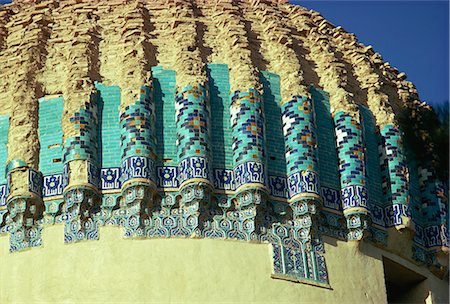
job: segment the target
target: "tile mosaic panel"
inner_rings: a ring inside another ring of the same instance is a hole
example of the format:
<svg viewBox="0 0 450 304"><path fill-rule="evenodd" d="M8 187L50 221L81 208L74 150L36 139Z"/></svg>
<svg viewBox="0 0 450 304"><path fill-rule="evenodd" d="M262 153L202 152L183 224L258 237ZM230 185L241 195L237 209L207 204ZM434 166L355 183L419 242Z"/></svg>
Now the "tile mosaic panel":
<svg viewBox="0 0 450 304"><path fill-rule="evenodd" d="M2 184L4 185L0 185L0 207L2 207L6 206L6 201L8 194L7 184ZM1 224L1 220L0 222Z"/></svg>
<svg viewBox="0 0 450 304"><path fill-rule="evenodd" d="M121 174L120 169L122 169L117 167L115 168L102 168L100 172L101 184L101 189L104 190L113 190L120 189L121 187L121 182L120 178Z"/></svg>
<svg viewBox="0 0 450 304"><path fill-rule="evenodd" d="M141 178L150 180L156 183L156 175L154 171L154 161L150 158L142 156L137 156L133 157L129 157L122 161L121 174L120 181L122 184L132 179L137 178Z"/></svg>

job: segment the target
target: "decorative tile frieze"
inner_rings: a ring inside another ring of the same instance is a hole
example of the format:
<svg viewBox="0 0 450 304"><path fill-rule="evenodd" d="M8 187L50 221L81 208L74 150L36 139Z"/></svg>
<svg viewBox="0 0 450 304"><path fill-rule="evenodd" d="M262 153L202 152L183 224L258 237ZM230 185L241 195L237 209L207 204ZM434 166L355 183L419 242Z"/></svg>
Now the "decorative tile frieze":
<svg viewBox="0 0 450 304"><path fill-rule="evenodd" d="M249 184L259 184L265 187L266 183L266 177L265 168L264 164L259 162L253 161L249 161L236 165L234 171L235 188L238 189L242 186Z"/></svg>
<svg viewBox="0 0 450 304"><path fill-rule="evenodd" d="M50 197L55 196L59 196L63 195L63 174L51 174L53 175L44 176L43 179L43 196L47 198Z"/></svg>
<svg viewBox="0 0 450 304"><path fill-rule="evenodd" d="M178 174L178 167L174 166L162 166L164 167L159 166L161 167L157 167L157 184L158 188L177 188L179 187Z"/></svg>
<svg viewBox="0 0 450 304"><path fill-rule="evenodd" d="M363 208L367 208L368 206L367 201L368 203L368 192L366 188L366 187L359 185L349 185L351 186L343 187L341 190L341 194L343 205L343 209L345 210L357 207Z"/></svg>
<svg viewBox="0 0 450 304"><path fill-rule="evenodd" d="M5 185L0 185L0 207L2 207L6 206L6 201L8 194L7 184L3 184Z"/></svg>
<svg viewBox="0 0 450 304"><path fill-rule="evenodd" d="M410 217L410 212L409 214L408 206L404 204L392 204L394 205L389 205L385 207L385 218L386 226L389 227L398 226L403 224L402 216L403 217Z"/></svg>
<svg viewBox="0 0 450 304"><path fill-rule="evenodd" d="M340 191L335 189L323 186L321 186L321 195L323 203L323 207L334 210L338 211L342 211L342 207L341 196Z"/></svg>
<svg viewBox="0 0 450 304"><path fill-rule="evenodd" d="M201 157L187 157L179 162L178 171L178 182L180 185L189 180L196 179L201 179L205 181L209 181L211 180L209 164L207 158Z"/></svg>
<svg viewBox="0 0 450 304"><path fill-rule="evenodd" d="M311 194L315 196L320 196L319 187L319 178L317 173L313 171L306 170L302 170L293 174L288 177L287 182L289 189L289 197L292 198L300 194L304 195L307 194Z"/></svg>
<svg viewBox="0 0 450 304"><path fill-rule="evenodd" d="M122 162L120 182L123 184L130 180L136 178L140 178L149 180L155 183L156 177L154 170L154 161L150 158L142 156L135 156L126 158Z"/></svg>
<svg viewBox="0 0 450 304"><path fill-rule="evenodd" d="M29 191L41 197L42 196L43 184L43 179L42 174L38 171L31 169L29 169L28 188Z"/></svg>
<svg viewBox="0 0 450 304"><path fill-rule="evenodd" d="M119 190L121 187L121 179L120 181L121 173L121 168L102 168L100 172L101 184L101 189L104 190Z"/></svg>
<svg viewBox="0 0 450 304"><path fill-rule="evenodd" d="M274 176L269 176L269 186L271 195L275 197L284 198L289 198L289 190L286 177Z"/></svg>
<svg viewBox="0 0 450 304"><path fill-rule="evenodd" d="M236 188L234 175L234 171L233 170L223 169L214 169L214 186L216 189L234 191Z"/></svg>

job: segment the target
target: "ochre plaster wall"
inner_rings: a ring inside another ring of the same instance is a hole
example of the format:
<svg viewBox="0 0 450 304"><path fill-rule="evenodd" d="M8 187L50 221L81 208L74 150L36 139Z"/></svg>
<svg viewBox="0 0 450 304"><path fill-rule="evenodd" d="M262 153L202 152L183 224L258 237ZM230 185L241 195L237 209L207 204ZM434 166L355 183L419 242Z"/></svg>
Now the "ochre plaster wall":
<svg viewBox="0 0 450 304"><path fill-rule="evenodd" d="M381 251L364 242L358 250L355 243L347 243L326 238L326 258L332 290L318 287L271 278L271 249L269 244L252 244L244 242L206 239L170 239L138 240L123 239L121 229L113 227L101 227L100 240L67 245L63 244L63 225L56 225L43 230L43 247L12 254L8 252L9 239L5 236L0 237L0 303L90 303L183 302L282 303L386 303L386 299ZM426 281L432 289L427 301L438 303L448 301L447 289L444 282L434 278ZM387 256L430 278L426 270L402 261L397 256Z"/></svg>

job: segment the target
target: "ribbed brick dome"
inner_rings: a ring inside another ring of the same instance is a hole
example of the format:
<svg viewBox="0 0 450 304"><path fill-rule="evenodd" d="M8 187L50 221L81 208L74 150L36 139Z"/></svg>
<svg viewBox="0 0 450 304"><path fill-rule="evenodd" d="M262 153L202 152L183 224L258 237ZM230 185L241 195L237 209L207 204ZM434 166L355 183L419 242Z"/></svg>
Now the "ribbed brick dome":
<svg viewBox="0 0 450 304"><path fill-rule="evenodd" d="M447 269L437 257L448 250L448 232L446 190L427 163L417 161L414 151L403 142L399 116L407 110L413 122L427 106L421 103L414 85L370 47L362 45L353 34L333 25L316 12L281 1L248 0L96 1L66 0L62 1L19 1L0 7L0 160L7 174L0 177L0 231L11 234L11 252L42 245L41 230L57 221L65 224L65 243L99 238L98 226L123 225L126 237L178 237L223 238L272 243L274 274L325 286L329 284L321 236L325 235L342 240L369 242L410 260L425 262L440 275Z"/></svg>

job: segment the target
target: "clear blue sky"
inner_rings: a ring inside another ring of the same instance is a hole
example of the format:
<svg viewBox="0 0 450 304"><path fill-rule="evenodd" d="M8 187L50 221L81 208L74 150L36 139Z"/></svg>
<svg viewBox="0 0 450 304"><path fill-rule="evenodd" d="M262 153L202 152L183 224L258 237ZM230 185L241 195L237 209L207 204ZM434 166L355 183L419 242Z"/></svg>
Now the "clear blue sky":
<svg viewBox="0 0 450 304"><path fill-rule="evenodd" d="M449 100L449 1L332 1L304 0L290 2L319 12L328 20L336 26L341 25L345 30L356 34L360 42L366 45L372 45L376 51L382 55L383 59L401 71L407 73L408 79L416 85L421 99L431 104L441 104Z"/></svg>
<svg viewBox="0 0 450 304"><path fill-rule="evenodd" d="M445 0L437 1L340 1L306 0L298 1L292 0L291 2L319 12L328 20L336 25L340 25L349 32L355 33L361 42L367 45L371 44L383 57L387 61L393 66L406 73L409 80L413 82L418 89L421 99L432 104L440 104L449 100L449 2ZM0 4L11 2L6 0L0 0Z"/></svg>

